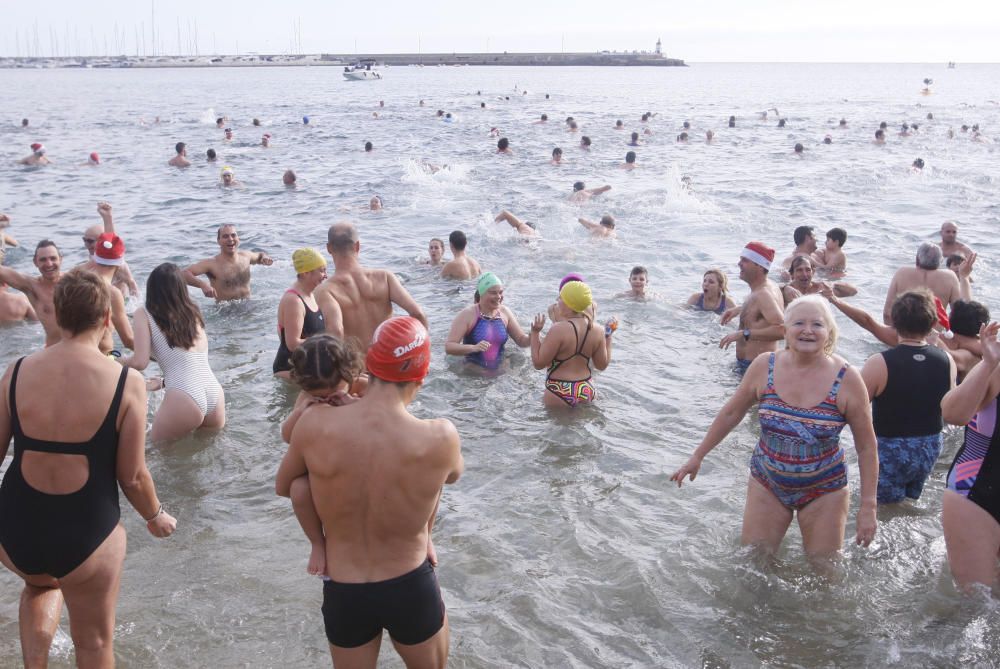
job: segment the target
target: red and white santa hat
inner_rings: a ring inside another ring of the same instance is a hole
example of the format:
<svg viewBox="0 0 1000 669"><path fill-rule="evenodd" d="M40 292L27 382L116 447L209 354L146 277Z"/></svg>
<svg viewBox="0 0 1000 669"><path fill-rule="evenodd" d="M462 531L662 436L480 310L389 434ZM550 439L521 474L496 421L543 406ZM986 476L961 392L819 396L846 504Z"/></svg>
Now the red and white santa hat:
<svg viewBox="0 0 1000 669"><path fill-rule="evenodd" d="M95 251L94 262L101 265L112 266L119 266L124 262L125 246L121 238L112 233L103 233L98 238Z"/></svg>
<svg viewBox="0 0 1000 669"><path fill-rule="evenodd" d="M750 241L741 251L740 256L762 267L766 270L769 270L775 256L775 250L758 241Z"/></svg>

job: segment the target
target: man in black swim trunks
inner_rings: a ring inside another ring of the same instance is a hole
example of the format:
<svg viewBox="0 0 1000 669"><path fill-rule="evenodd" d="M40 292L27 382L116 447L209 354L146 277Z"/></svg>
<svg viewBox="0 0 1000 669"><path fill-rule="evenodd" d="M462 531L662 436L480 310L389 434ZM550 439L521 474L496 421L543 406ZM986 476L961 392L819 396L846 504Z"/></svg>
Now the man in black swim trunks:
<svg viewBox="0 0 1000 669"><path fill-rule="evenodd" d="M276 493L290 497L293 481L308 474L310 496L325 533L325 572L323 617L334 666L376 667L383 629L388 631L394 646L408 667L444 667L448 657L449 628L435 570L438 560L430 537L443 485L456 482L464 468L459 435L448 419L422 420L411 415L406 409L416 396L430 365L430 343L426 328L415 318L406 316L387 319L375 331L365 362L372 379L363 398L353 401L338 399L339 407L318 403L302 414L292 433L290 445L276 476Z"/></svg>

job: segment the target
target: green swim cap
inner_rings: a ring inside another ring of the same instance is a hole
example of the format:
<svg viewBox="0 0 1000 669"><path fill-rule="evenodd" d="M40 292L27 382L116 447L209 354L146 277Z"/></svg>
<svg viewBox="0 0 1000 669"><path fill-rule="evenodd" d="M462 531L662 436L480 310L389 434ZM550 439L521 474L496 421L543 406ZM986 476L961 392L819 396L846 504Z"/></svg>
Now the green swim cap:
<svg viewBox="0 0 1000 669"><path fill-rule="evenodd" d="M491 288L498 285L502 287L502 282L493 272L484 272L479 278L477 284L477 294L481 296L483 295Z"/></svg>

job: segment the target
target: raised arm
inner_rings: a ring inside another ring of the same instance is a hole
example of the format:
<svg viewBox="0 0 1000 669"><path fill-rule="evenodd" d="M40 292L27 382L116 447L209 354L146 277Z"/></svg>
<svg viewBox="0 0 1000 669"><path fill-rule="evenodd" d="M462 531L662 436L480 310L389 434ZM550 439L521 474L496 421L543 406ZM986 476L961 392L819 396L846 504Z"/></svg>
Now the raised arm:
<svg viewBox="0 0 1000 669"><path fill-rule="evenodd" d="M12 269L0 266L0 281L24 293L30 297L34 294L34 290L32 281L29 277L18 272Z"/></svg>
<svg viewBox="0 0 1000 669"><path fill-rule="evenodd" d="M102 201L98 203L97 210L102 219L104 227L104 233L112 234L116 234L116 233L112 218L112 207L110 203Z"/></svg>
<svg viewBox="0 0 1000 669"><path fill-rule="evenodd" d="M893 347L899 343L898 335L893 327L879 323L868 313L862 309L849 304L841 300L830 290L824 290L822 294L829 300L831 304L862 328L870 332L881 342L888 346Z"/></svg>
<svg viewBox="0 0 1000 669"><path fill-rule="evenodd" d="M955 425L965 425L970 421L974 414L984 408L1000 393L1000 344L996 339L1000 326L994 322L980 327L980 339L983 351L983 359L967 374L962 383L949 391L941 400L942 417L947 423Z"/></svg>
<svg viewBox="0 0 1000 669"><path fill-rule="evenodd" d="M593 232L594 231L598 230L600 226L598 224L581 217L582 218L578 218L578 222L589 231Z"/></svg>

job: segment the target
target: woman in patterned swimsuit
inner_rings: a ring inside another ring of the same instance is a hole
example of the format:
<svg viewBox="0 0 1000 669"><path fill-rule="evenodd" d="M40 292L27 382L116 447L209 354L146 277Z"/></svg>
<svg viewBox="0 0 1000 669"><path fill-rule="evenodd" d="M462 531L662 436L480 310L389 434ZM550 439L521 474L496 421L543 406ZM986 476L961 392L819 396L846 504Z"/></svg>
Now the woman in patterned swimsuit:
<svg viewBox="0 0 1000 669"><path fill-rule="evenodd" d="M867 546L876 532L877 449L866 388L859 372L833 353L838 333L830 309L820 296L805 296L794 301L785 312L786 350L759 355L752 363L734 396L725 404L691 458L670 477L680 485L685 477L695 478L706 455L740 423L753 404L758 403L761 436L752 456L741 541L745 545L755 545L770 553L776 552L793 518L797 514L806 553L814 557L833 555L842 547L850 501L843 450L839 444L839 434L845 425L850 425L857 453L861 485L861 503L857 516L856 543Z"/></svg>
<svg viewBox="0 0 1000 669"><path fill-rule="evenodd" d="M981 327L979 336L984 359L969 372L962 383L947 393L941 401L942 416L947 423L966 426L964 443L958 452L948 474L942 509L942 522L949 564L954 579L963 590L972 591L976 583L996 587L998 583L997 561L1000 556L1000 420L998 416L998 396L1000 392L1000 342L996 341L1000 326L996 322Z"/></svg>

